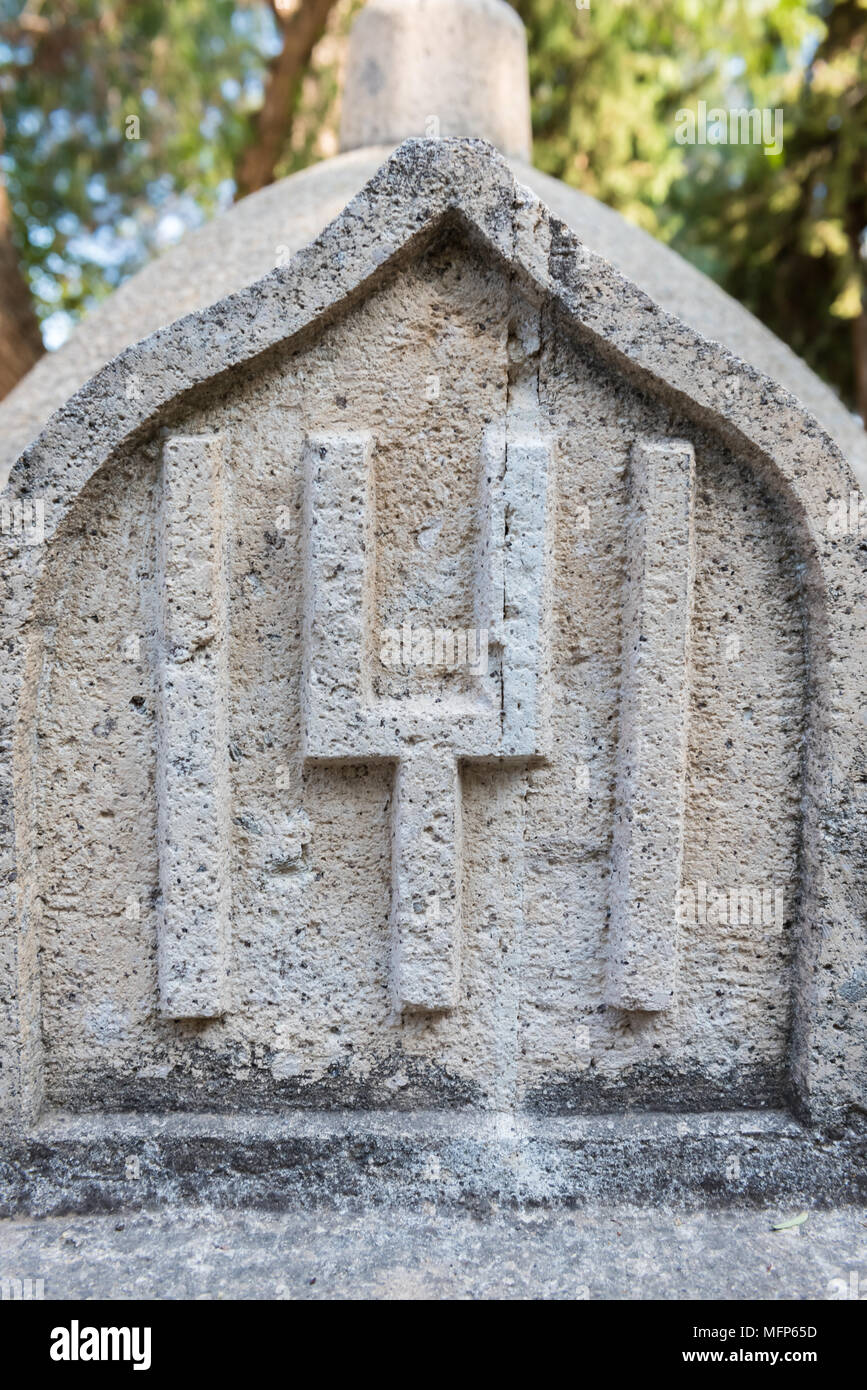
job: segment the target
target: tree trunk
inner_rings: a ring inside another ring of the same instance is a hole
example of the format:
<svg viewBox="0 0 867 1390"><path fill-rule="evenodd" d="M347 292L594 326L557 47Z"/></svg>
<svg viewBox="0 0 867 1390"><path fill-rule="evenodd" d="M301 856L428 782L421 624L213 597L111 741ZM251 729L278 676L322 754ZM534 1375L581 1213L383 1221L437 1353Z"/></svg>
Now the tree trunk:
<svg viewBox="0 0 867 1390"><path fill-rule="evenodd" d="M5 187L0 181L0 399L5 397L41 356L44 349L28 286L21 272L17 250L12 235L11 211Z"/></svg>
<svg viewBox="0 0 867 1390"><path fill-rule="evenodd" d="M296 93L315 46L324 33L329 16L338 0L302 0L298 9L287 18L282 18L277 0L271 0L283 37L283 48L271 64L266 83L263 105L257 116L254 139L241 157L236 175L237 197L241 198L273 182L275 167L287 144L291 131Z"/></svg>
<svg viewBox="0 0 867 1390"><path fill-rule="evenodd" d="M862 312L852 323L853 369L856 408L867 430L867 295L862 302Z"/></svg>

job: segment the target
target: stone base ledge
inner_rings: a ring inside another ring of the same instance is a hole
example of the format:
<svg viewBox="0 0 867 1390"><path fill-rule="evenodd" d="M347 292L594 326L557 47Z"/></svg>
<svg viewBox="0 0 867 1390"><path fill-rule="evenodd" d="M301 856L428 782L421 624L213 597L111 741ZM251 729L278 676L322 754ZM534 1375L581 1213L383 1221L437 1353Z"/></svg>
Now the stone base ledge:
<svg viewBox="0 0 867 1390"><path fill-rule="evenodd" d="M200 1201L218 1206L291 1210L325 1202L360 1209L376 1204L430 1204L489 1212L498 1208L544 1205L582 1206L594 1202L672 1203L690 1207L748 1205L782 1199L812 1207L867 1201L867 1133L820 1137L783 1112L724 1112L708 1114L638 1114L543 1118L509 1114L354 1112L297 1112L288 1116L183 1114L163 1115L45 1115L27 1139L0 1145L0 1217L144 1209L166 1203Z"/></svg>

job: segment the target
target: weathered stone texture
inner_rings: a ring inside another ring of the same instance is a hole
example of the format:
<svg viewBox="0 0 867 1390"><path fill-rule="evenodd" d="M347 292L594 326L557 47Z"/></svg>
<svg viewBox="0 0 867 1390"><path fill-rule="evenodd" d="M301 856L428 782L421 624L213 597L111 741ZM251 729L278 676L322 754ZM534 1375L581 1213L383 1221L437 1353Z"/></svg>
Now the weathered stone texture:
<svg viewBox="0 0 867 1390"><path fill-rule="evenodd" d="M162 489L157 577L159 686L157 720L157 801L159 830L160 884L157 918L160 999L163 1015L173 1019L219 1017L226 1009L226 983L231 925L227 613L223 461L221 441L217 436L181 436L168 439L163 448ZM138 652L142 635L130 632L125 642Z"/></svg>
<svg viewBox="0 0 867 1390"><path fill-rule="evenodd" d="M658 1012L674 1004L677 985L678 915L683 849L691 635L693 618L695 457L692 444L671 440L639 440L630 459L631 484L627 528L627 574L622 611L622 664L615 820L612 838L610 910L606 1003L629 1011Z"/></svg>
<svg viewBox="0 0 867 1390"><path fill-rule="evenodd" d="M826 531L826 496L848 492L852 475L831 440L785 391L667 315L547 213L488 145L411 141L331 227L284 271L131 349L67 406L15 470L10 495L46 498L46 544L8 557L3 715L17 786L4 785L2 939L10 970L0 1038L6 1130L19 1137L45 1111L245 1111L324 1110L447 1110L536 1116L542 1166L567 1147L558 1199L597 1150L556 1127L576 1112L786 1109L841 1136L864 1110L865 1002L850 989L864 953L864 565L858 546ZM416 637L485 631L486 662L434 666ZM193 570L158 566L184 517ZM654 818L623 841L616 826L646 804ZM791 1146L808 1142L793 1120L779 1119ZM173 464L185 458L187 489L175 494ZM485 1144L477 1131L463 1155L471 1168ZM189 898L170 894L186 864ZM159 951L169 963L159 1008ZM769 908L755 920L750 887Z"/></svg>

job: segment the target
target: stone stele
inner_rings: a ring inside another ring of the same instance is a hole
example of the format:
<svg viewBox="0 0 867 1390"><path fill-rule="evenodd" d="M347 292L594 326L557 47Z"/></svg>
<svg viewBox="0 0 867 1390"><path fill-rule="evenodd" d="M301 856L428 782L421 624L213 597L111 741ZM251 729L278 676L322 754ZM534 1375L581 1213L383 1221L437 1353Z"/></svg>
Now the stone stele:
<svg viewBox="0 0 867 1390"><path fill-rule="evenodd" d="M694 1195L704 1201L796 1193L819 1201L865 1196L867 730L865 726L865 547L833 508L855 495L855 480L836 444L788 391L666 312L552 215L489 143L408 139L328 228L287 265L124 351L70 399L16 463L6 494L2 691L2 875L0 879L0 1211L80 1210L182 1197L289 1203L324 1196L479 1202Z"/></svg>

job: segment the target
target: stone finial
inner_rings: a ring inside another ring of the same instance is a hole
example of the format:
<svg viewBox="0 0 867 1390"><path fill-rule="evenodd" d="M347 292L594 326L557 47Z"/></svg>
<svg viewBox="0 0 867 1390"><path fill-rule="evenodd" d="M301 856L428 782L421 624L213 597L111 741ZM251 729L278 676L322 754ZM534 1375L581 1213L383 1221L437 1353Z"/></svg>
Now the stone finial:
<svg viewBox="0 0 867 1390"><path fill-rule="evenodd" d="M395 145L410 137L471 136L487 139L509 157L530 160L531 150L530 104L526 34L517 13L503 0L372 0L359 15L351 33L341 127L341 150L346 151L368 146Z"/></svg>

